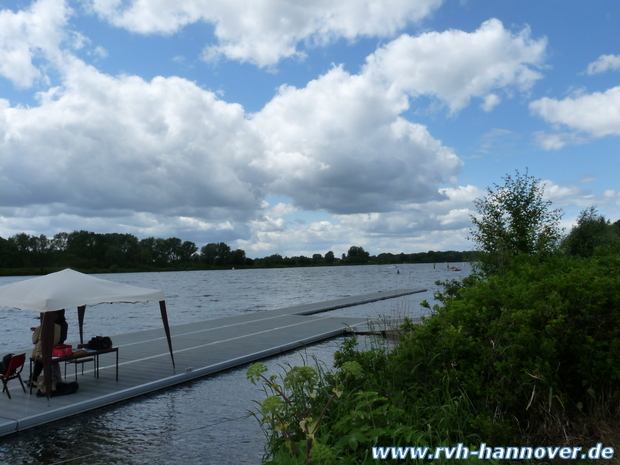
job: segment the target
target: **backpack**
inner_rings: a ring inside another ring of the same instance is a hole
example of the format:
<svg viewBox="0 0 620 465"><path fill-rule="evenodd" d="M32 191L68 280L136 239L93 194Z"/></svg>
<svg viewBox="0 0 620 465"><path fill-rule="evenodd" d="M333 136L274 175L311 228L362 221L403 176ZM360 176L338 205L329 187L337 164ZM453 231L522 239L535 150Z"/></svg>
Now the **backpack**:
<svg viewBox="0 0 620 465"><path fill-rule="evenodd" d="M7 354L2 358L2 362L0 362L0 373L4 374L6 370L9 366L11 360L14 354Z"/></svg>
<svg viewBox="0 0 620 465"><path fill-rule="evenodd" d="M95 350L103 350L111 348L113 345L111 340L109 337L95 336L88 342L88 349Z"/></svg>

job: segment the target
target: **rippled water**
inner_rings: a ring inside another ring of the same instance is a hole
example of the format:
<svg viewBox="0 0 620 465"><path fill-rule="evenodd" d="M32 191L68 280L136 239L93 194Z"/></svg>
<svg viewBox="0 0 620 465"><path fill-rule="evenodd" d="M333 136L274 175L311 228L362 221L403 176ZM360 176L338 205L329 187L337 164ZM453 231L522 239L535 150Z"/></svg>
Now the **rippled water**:
<svg viewBox="0 0 620 465"><path fill-rule="evenodd" d="M245 377L246 367L240 367L175 387L0 439L0 463L13 464L160 464L259 464L263 453L264 437L254 418L247 418L247 412L253 408L253 399L261 399L264 395L261 389L249 383ZM429 292L332 311L334 315L365 317L415 315L425 314L418 304L425 299L431 301L436 281L462 277L470 271L467 265L462 272L449 272L445 264L416 265L303 268L117 274L101 275L102 279L165 290L170 325L180 324L334 299L342 297L403 288L427 288ZM85 322L85 339L95 334L114 335L161 327L157 303L101 305L87 308ZM21 348L29 350L30 327L38 313L0 307L0 355ZM275 372L284 363L302 363L302 357L315 356L330 366L332 354L339 346L340 340L331 340L294 352L265 361ZM77 312L67 308L69 327L69 343L78 341ZM0 286L26 278L20 277L0 277ZM3 393L0 404L9 401Z"/></svg>

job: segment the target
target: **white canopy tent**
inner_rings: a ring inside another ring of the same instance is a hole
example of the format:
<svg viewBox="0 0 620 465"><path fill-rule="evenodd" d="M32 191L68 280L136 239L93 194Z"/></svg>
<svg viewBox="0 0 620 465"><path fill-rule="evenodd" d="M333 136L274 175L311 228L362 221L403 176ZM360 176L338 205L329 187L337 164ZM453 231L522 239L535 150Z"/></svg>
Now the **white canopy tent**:
<svg viewBox="0 0 620 465"><path fill-rule="evenodd" d="M137 287L104 280L69 269L22 281L0 287L0 306L9 307L40 312L46 312L86 305L97 305L103 303L132 303L164 300L164 291Z"/></svg>
<svg viewBox="0 0 620 465"><path fill-rule="evenodd" d="M106 303L132 303L154 301L158 301L173 365L174 359L163 291L159 290L138 287L109 281L86 275L70 269L66 269L59 272L21 281L0 287L0 307L9 307L40 312L42 317L42 342L44 370L47 392L51 392L51 356L53 341L53 328L55 317L51 312L77 306L81 342L83 343L83 321L86 307Z"/></svg>

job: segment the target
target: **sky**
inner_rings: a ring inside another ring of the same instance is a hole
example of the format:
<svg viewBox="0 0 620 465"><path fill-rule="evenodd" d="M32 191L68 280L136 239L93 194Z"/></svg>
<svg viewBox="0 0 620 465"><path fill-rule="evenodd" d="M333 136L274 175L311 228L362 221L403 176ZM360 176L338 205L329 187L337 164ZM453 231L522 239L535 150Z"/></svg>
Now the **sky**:
<svg viewBox="0 0 620 465"><path fill-rule="evenodd" d="M620 2L614 0L89 0L0 1L0 238L22 233L39 236L79 230L188 240L199 246L222 241L254 258L276 254L291 256L347 252L350 246L360 246L372 254L473 249L468 239L475 200L518 170L540 179L547 199L564 212L562 224L568 232L581 211L593 206L610 221L620 220Z"/></svg>

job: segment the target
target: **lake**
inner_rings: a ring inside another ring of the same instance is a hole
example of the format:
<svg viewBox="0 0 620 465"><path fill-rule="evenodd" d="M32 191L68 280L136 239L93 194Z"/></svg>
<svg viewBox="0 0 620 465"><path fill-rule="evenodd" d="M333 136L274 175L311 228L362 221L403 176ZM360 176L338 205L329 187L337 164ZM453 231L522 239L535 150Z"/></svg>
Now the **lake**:
<svg viewBox="0 0 620 465"><path fill-rule="evenodd" d="M262 389L249 383L245 376L247 365L185 384L0 439L0 463L53 465L60 464L93 465L184 464L199 465L229 463L244 464L259 464L263 454L264 436L256 420L246 415L264 395ZM370 318L426 315L427 311L418 304L425 299L432 303L433 292L439 288L434 281L465 277L470 271L469 265L454 263L463 271L453 272L444 264L433 264L265 269L115 274L97 275L106 280L164 290L170 324L176 325L252 312L256 312L388 290L426 288L428 292L333 311L329 314ZM104 304L87 308L84 327L85 341L96 335L111 336L161 327L158 304L154 303L140 304ZM36 325L37 312L0 307L0 353L31 351L29 327ZM342 341L334 339L264 361L273 372L279 371L282 364L301 364L305 358L315 357L331 367L332 355ZM66 309L69 328L68 343L76 344L79 338L76 309ZM28 278L22 277L0 277L0 286ZM2 393L0 403L11 401Z"/></svg>

